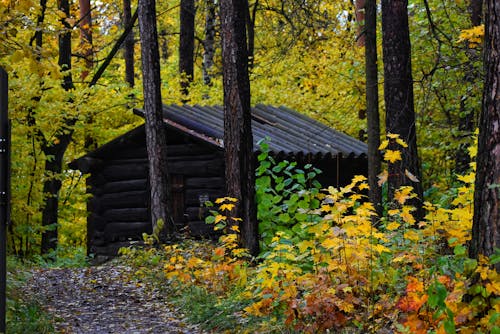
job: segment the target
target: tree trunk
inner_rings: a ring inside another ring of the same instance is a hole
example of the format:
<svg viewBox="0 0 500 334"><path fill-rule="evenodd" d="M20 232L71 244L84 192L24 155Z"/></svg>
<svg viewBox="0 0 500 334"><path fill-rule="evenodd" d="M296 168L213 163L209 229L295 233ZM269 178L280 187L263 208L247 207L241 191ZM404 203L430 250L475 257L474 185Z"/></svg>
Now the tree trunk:
<svg viewBox="0 0 500 334"><path fill-rule="evenodd" d="M461 101L458 128L460 136L459 140L465 138L470 138L473 133L476 126L475 121L475 114L474 109L466 110L465 98L468 96L464 96ZM462 174L469 170L470 161L470 157L468 149L470 143L461 143L456 151L455 160L455 172L458 174ZM464 84L469 85L479 79L480 73L474 70L474 66L473 64L479 57L477 50L473 49L465 50L469 60L467 64L464 77ZM471 0L468 9L472 26L478 26L481 24L483 15L482 10L482 4L483 0Z"/></svg>
<svg viewBox="0 0 500 334"><path fill-rule="evenodd" d="M248 54L246 34L246 25L245 12L248 5L246 0L221 0L220 5L222 44L223 79L224 93L224 132L226 189L228 196L238 199L235 210L231 213L233 217L237 217L242 219L240 226L242 246L248 249L251 254L255 255L259 252L258 235L258 226L256 216L255 193L255 172L253 154L253 145L251 123L250 94L250 85L248 73Z"/></svg>
<svg viewBox="0 0 500 334"><path fill-rule="evenodd" d="M470 0L469 6L469 10L472 26L477 26L481 25L483 14L483 0Z"/></svg>
<svg viewBox="0 0 500 334"><path fill-rule="evenodd" d="M145 122L146 139L149 162L150 199L152 226L155 231L157 228L158 223L161 219L165 225L164 231L169 237L173 232L173 226L168 214L168 195L166 137L162 114L161 87L159 53L155 3L155 0L140 0L138 5L142 63Z"/></svg>
<svg viewBox="0 0 500 334"><path fill-rule="evenodd" d="M383 43L384 77L384 92L386 111L386 132L396 134L408 144L408 148L403 148L393 143L389 145L389 149L402 151L402 160L395 163L389 164L388 191L388 200L392 200L394 191L403 185L413 186L418 197L410 202L417 210L413 213L417 220L423 218L422 202L423 192L421 183L411 181L407 175L408 171L421 181L421 174L418 156L415 120L413 86L411 67L411 50L408 25L407 0L382 0L382 21Z"/></svg>
<svg viewBox="0 0 500 334"><path fill-rule="evenodd" d="M377 56L376 33L376 0L366 0L365 7L364 29L365 33L363 40L365 47L366 92L367 123L368 133L368 181L370 189L369 194L370 200L373 204L379 217L382 215L382 195L377 176L381 173L381 158L379 153L380 139L380 124L379 109Z"/></svg>
<svg viewBox="0 0 500 334"><path fill-rule="evenodd" d="M246 15L247 39L248 61L248 65L250 72L253 68L254 60L255 38L255 23L256 13L258 6L258 0L255 1L252 12L251 14L250 10L250 6L247 0L246 1L246 5L245 7L246 11Z"/></svg>
<svg viewBox="0 0 500 334"><path fill-rule="evenodd" d="M365 46L365 38L367 37L365 32L367 28L366 25L365 18L367 9L366 7L365 0L356 0L355 3L355 10L356 10L355 14L357 29L357 45L360 47Z"/></svg>
<svg viewBox="0 0 500 334"><path fill-rule="evenodd" d="M195 28L195 5L194 0L181 0L180 15L180 29L179 52L179 72L181 76L181 87L183 95L188 95L189 91L189 86L193 79L194 71L194 50Z"/></svg>
<svg viewBox="0 0 500 334"><path fill-rule="evenodd" d="M91 70L93 66L92 33L91 11L91 7L90 0L79 0L80 10L80 48L85 61L85 68L87 69L82 72L82 79L84 79L88 76L89 70Z"/></svg>
<svg viewBox="0 0 500 334"><path fill-rule="evenodd" d="M61 180L62 165L64 154L70 141L73 132L70 133L59 137L59 143L48 147L44 147L43 150L45 156L52 156L52 158L45 161L45 180L43 184L43 193L45 197L45 201L42 212L42 226L47 229L42 234L41 254L46 254L52 250L56 250L58 243L58 209L59 193L62 185Z"/></svg>
<svg viewBox="0 0 500 334"><path fill-rule="evenodd" d="M481 255L489 256L495 253L495 248L500 247L500 3L496 0L486 0L485 29L485 53L484 57L485 71L485 81L479 131L477 159L477 168L475 184L474 207L474 213L471 244L469 253L472 258L477 258ZM500 272L500 263L496 263L496 270Z"/></svg>
<svg viewBox="0 0 500 334"><path fill-rule="evenodd" d="M71 129L77 119L65 119L67 128L59 129L56 134L56 142L43 142L42 149L46 157L45 168L45 180L43 186L43 191L45 198L42 214L42 227L49 229L42 233L41 254L45 254L51 250L57 249L58 233L58 197L61 186L61 182L59 178L62 170L63 157L71 139L73 131ZM68 71L71 70L71 28L64 17L61 22L65 30L59 34L59 58L58 63L61 69L64 73L62 85L66 91L74 89L71 73ZM65 13L68 18L70 14L70 6L68 0L61 0L59 3L59 10Z"/></svg>
<svg viewBox="0 0 500 334"><path fill-rule="evenodd" d="M36 42L37 52L41 52L41 49L43 45L43 30L41 27L44 21L46 9L47 9L47 0L40 0L40 13L37 18L37 27L36 31L34 35L31 39L30 42L30 46L34 41ZM38 55L37 57L38 61L40 59L40 55Z"/></svg>
<svg viewBox="0 0 500 334"><path fill-rule="evenodd" d="M125 71L125 79L130 87L134 87L135 83L134 70L134 34L132 29L127 35L124 42L124 49ZM129 26L132 22L131 1L129 0L123 0L123 24L125 28Z"/></svg>
<svg viewBox="0 0 500 334"><path fill-rule="evenodd" d="M206 85L211 85L211 70L214 64L215 46L216 10L216 6L214 0L206 0L205 29L205 38L203 44L204 48L202 69L203 75L203 80Z"/></svg>

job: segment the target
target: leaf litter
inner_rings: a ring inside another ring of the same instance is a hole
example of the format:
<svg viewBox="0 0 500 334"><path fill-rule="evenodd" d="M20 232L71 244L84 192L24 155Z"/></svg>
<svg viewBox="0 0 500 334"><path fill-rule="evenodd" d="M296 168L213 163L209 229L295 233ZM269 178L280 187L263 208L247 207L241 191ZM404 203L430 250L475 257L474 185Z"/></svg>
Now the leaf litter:
<svg viewBox="0 0 500 334"><path fill-rule="evenodd" d="M54 326L57 333L86 334L105 334L118 333L122 334L163 333L195 334L204 332L198 327L186 322L183 314L176 309L159 289L151 287L139 281L131 279L134 269L129 266L118 264L106 263L99 266L81 268L33 269L32 276L26 287L26 293L39 300L46 310L55 320Z"/></svg>

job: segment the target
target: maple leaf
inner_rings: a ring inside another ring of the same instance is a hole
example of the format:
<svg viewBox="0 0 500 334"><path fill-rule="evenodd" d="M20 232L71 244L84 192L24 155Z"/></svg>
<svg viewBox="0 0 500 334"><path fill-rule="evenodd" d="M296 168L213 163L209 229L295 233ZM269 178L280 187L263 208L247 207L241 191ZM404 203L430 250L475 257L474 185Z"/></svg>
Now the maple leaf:
<svg viewBox="0 0 500 334"><path fill-rule="evenodd" d="M362 182L367 180L366 176L362 175L355 175L353 179L352 180L353 184L354 183Z"/></svg>
<svg viewBox="0 0 500 334"><path fill-rule="evenodd" d="M414 293L409 293L409 294L399 299L398 303L396 305L399 309L405 312L417 312L427 300L429 295L425 294L424 294L420 296L418 294Z"/></svg>
<svg viewBox="0 0 500 334"><path fill-rule="evenodd" d="M415 277L411 277L411 276L407 278L408 282L406 289L407 292L422 292L424 291L424 287L423 282L422 282Z"/></svg>
<svg viewBox="0 0 500 334"><path fill-rule="evenodd" d="M396 162L397 161L402 160L401 153L400 151L388 150L387 149L384 155L384 160L389 162L392 163Z"/></svg>
<svg viewBox="0 0 500 334"><path fill-rule="evenodd" d="M400 203L398 204L403 204L405 203L407 199L411 198L416 197L416 194L412 193L413 189L413 187L409 186L403 186L396 190L394 194L394 199Z"/></svg>

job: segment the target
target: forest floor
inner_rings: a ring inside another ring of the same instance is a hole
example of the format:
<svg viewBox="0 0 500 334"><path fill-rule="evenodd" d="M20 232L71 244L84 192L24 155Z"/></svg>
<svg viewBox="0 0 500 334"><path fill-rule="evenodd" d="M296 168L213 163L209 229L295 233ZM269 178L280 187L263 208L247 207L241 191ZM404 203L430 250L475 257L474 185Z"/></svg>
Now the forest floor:
<svg viewBox="0 0 500 334"><path fill-rule="evenodd" d="M82 268L45 269L34 269L32 278L27 282L26 293L31 297L36 298L44 308L55 320L56 333L94 334L117 333L123 334L162 333L203 333L199 328L184 321L184 316L172 305L166 300L164 295L157 289L152 288L143 283L131 279L134 268L119 264L107 263L102 265Z"/></svg>

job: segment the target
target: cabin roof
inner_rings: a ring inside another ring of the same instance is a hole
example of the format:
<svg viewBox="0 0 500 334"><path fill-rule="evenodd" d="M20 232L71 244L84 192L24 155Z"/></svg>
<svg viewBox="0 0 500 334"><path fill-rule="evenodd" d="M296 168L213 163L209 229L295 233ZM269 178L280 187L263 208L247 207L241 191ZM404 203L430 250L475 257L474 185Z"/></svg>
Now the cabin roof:
<svg viewBox="0 0 500 334"><path fill-rule="evenodd" d="M276 107L259 104L252 108L252 126L254 150L259 151L258 141L269 137L268 143L270 151L276 154L295 155L336 156L340 155L344 157L365 157L368 149L366 144L313 119L288 108L284 107ZM212 145L223 148L224 119L223 118L223 106L177 105L163 105L163 119L166 125ZM143 136L144 130L144 124L114 139L95 150L69 164L71 169L80 169L77 162L86 157L105 157L110 152L125 146L139 136ZM140 109L133 109L138 116L144 117L144 112Z"/></svg>
<svg viewBox="0 0 500 334"><path fill-rule="evenodd" d="M357 156L366 155L367 149L366 144L341 132L337 131L326 125L286 107L277 107L259 104L252 108L252 125L254 149L259 150L258 142L262 139L269 138L269 147L271 152L291 154L327 154L336 155L340 153L344 156ZM166 124L216 145L223 147L224 120L222 106L178 105L163 105L163 117ZM143 116L143 110L135 109L136 114Z"/></svg>

